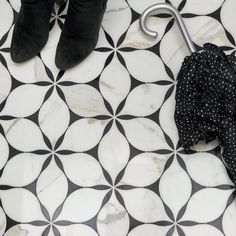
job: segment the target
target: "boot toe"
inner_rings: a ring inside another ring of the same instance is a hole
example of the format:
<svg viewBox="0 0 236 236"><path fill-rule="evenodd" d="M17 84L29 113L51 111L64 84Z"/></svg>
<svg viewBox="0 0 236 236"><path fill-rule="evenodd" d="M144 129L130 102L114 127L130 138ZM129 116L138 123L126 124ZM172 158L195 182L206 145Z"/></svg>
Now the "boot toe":
<svg viewBox="0 0 236 236"><path fill-rule="evenodd" d="M32 51L28 48L24 46L12 46L10 56L11 54L11 58L13 62L17 63L21 63L26 61L37 55L38 54Z"/></svg>
<svg viewBox="0 0 236 236"><path fill-rule="evenodd" d="M62 70L66 70L71 68L77 65L83 61L93 50L93 47L89 48L85 46L84 45L82 42L79 41L75 43L59 43L57 49L55 63L58 68Z"/></svg>
<svg viewBox="0 0 236 236"><path fill-rule="evenodd" d="M16 63L21 63L26 61L38 55L40 51L44 46L46 44L46 40L41 40L41 41L35 38L35 39L30 40L30 38L26 36L30 35L29 34L25 32L21 34L19 34L17 30L13 33L13 36L11 44L11 51L10 53L12 61Z"/></svg>

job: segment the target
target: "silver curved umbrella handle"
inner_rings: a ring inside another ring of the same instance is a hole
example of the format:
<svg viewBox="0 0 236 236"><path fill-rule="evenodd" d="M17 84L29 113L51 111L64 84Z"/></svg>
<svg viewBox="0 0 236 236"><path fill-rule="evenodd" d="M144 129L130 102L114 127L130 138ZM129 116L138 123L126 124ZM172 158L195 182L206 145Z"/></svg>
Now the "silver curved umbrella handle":
<svg viewBox="0 0 236 236"><path fill-rule="evenodd" d="M155 38L158 36L158 33L147 28L147 18L154 12L158 10L165 10L171 13L174 17L177 23L185 41L191 53L196 52L195 46L194 45L192 41L184 23L180 14L177 9L170 4L160 3L162 4L156 4L151 6L144 11L141 16L140 21L140 26L143 32L148 35Z"/></svg>

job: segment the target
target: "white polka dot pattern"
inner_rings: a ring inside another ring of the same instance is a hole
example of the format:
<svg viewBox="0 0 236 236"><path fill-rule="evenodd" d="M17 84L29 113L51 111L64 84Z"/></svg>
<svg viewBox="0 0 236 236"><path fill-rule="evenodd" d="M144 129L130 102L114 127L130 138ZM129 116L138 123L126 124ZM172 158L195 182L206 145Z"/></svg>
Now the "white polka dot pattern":
<svg viewBox="0 0 236 236"><path fill-rule="evenodd" d="M203 51L194 53L190 56L186 57L184 61L181 69L178 75L178 81L176 97L176 108L175 117L180 137L181 144L185 147L186 151L191 146L201 140L208 142L218 137L224 152L222 155L226 165L228 168L235 184L236 184L236 112L236 79L235 75L236 61L236 57L231 55L227 56L222 50L215 45L209 43L204 45Z"/></svg>

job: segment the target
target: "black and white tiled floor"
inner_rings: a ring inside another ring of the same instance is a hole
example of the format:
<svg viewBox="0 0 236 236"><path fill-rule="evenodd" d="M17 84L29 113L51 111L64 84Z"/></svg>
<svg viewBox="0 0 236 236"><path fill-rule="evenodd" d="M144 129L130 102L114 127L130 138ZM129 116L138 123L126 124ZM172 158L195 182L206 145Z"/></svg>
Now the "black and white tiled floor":
<svg viewBox="0 0 236 236"><path fill-rule="evenodd" d="M214 236L236 236L236 210L235 189L220 158L217 141L196 146L187 155L178 144L178 135L174 121L175 93L175 79L184 57L189 54L176 25L169 15L161 15L150 17L149 26L160 34L157 40L149 39L141 33L138 23L139 15L146 7L165 0L110 0L107 9L96 50L80 65L66 72L60 71L55 67L54 60L56 46L66 12L66 7L56 8L52 16L50 37L48 43L39 56L24 64L14 64L9 58L9 49L14 21L20 6L20 0L0 0L0 174L0 235L11 236L97 236ZM173 0L170 2L180 10L189 31L198 49L206 42L211 42L223 47L227 53L235 53L236 47L236 0Z"/></svg>

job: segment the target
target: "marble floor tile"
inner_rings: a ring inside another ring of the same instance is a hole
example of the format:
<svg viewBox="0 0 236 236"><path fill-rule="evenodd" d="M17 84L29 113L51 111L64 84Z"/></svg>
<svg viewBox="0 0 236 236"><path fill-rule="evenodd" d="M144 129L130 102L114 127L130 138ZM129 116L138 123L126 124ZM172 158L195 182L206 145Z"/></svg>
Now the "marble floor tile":
<svg viewBox="0 0 236 236"><path fill-rule="evenodd" d="M12 32L16 16L20 8L20 0L1 0L0 7L0 236L135 236L236 236L236 211L235 188L220 157L220 150L217 140L207 144L199 143L188 154L180 147L177 129L174 121L176 76L183 60L189 53L176 24L172 17L164 15L153 16L147 21L151 28L159 33L158 39L151 39L141 33L138 21L143 10L154 3L167 2L178 8L196 46L200 50L204 43L211 42L223 47L227 54L234 54L236 49L236 33L235 20L236 0L109 0L96 49L84 62L70 70L61 71L56 68L54 61L56 47L64 21L67 6L55 6L50 23L50 36L47 44L38 56L23 64L16 64L12 62L9 55Z"/></svg>

